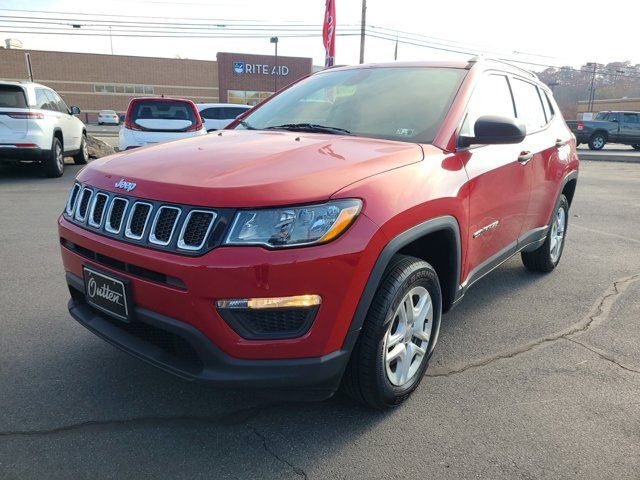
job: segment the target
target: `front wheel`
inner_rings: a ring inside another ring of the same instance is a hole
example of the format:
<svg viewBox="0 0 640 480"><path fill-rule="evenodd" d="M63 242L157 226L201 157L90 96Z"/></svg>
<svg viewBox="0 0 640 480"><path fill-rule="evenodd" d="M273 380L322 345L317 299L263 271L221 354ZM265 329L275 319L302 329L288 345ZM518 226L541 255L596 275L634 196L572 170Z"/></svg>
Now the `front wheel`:
<svg viewBox="0 0 640 480"><path fill-rule="evenodd" d="M397 406L407 399L420 383L427 367L429 358L437 341L442 309L442 295L437 274L429 264L415 257L396 255L385 272L368 313L345 374L343 386L348 395L367 406L382 410Z"/></svg>
<svg viewBox="0 0 640 480"><path fill-rule="evenodd" d="M77 165L83 165L87 163L89 156L88 150L87 137L83 133L81 142L80 149L77 154L73 156L74 163Z"/></svg>
<svg viewBox="0 0 640 480"><path fill-rule="evenodd" d="M549 232L545 241L538 249L530 252L522 252L521 256L523 263L528 270L547 273L555 269L561 258L563 251L565 242L568 223L568 215L569 207L567 199L564 195L561 195L559 203L553 215L549 229Z"/></svg>
<svg viewBox="0 0 640 480"><path fill-rule="evenodd" d="M595 134L590 138L589 143L589 148L592 150L600 150L604 147L606 143L606 139L604 135L602 134Z"/></svg>

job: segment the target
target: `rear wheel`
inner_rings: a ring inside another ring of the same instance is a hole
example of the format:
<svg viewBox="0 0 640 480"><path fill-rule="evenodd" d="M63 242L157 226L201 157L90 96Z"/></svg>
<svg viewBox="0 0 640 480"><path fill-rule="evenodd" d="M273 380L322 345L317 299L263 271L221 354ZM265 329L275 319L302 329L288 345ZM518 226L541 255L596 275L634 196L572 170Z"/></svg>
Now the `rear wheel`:
<svg viewBox="0 0 640 480"><path fill-rule="evenodd" d="M414 257L397 255L392 260L384 275L368 313L345 375L343 386L346 393L359 402L377 409L387 409L398 405L407 399L420 383L437 339L442 309L442 298L439 281L435 270L427 263Z"/></svg>
<svg viewBox="0 0 640 480"><path fill-rule="evenodd" d="M636 150L640 150L640 144L636 144L632 145L632 148Z"/></svg>
<svg viewBox="0 0 640 480"><path fill-rule="evenodd" d="M82 134L82 138L79 152L73 156L74 163L77 165L83 165L87 163L89 158L88 149L87 139L86 134Z"/></svg>
<svg viewBox="0 0 640 480"><path fill-rule="evenodd" d="M602 134L597 133L592 136L589 141L589 148L592 150L600 150L604 147L606 143L606 139L604 135Z"/></svg>
<svg viewBox="0 0 640 480"><path fill-rule="evenodd" d="M568 202L565 196L561 195L560 201L553 215L546 240L538 249L530 252L522 252L521 256L523 263L527 269L534 271L547 273L552 271L556 267L559 262L563 252L568 222L568 213L569 209Z"/></svg>
<svg viewBox="0 0 640 480"><path fill-rule="evenodd" d="M64 169L64 156L62 143L58 137L54 137L53 140L51 150L48 158L44 162L43 166L45 175L51 178L62 176Z"/></svg>

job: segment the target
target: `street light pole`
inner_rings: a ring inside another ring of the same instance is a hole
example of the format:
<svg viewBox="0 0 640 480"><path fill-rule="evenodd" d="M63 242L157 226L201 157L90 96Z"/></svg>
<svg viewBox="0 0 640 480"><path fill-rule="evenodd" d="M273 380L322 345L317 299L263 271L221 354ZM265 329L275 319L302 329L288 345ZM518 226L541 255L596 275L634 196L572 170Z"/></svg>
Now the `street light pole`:
<svg viewBox="0 0 640 480"><path fill-rule="evenodd" d="M362 64L364 63L365 35L366 21L366 0L362 0L361 28L360 43L360 50L359 63Z"/></svg>
<svg viewBox="0 0 640 480"><path fill-rule="evenodd" d="M274 92L278 91L277 90L278 65L278 37L276 36L270 38L270 43L273 43L275 47L275 60L274 79Z"/></svg>

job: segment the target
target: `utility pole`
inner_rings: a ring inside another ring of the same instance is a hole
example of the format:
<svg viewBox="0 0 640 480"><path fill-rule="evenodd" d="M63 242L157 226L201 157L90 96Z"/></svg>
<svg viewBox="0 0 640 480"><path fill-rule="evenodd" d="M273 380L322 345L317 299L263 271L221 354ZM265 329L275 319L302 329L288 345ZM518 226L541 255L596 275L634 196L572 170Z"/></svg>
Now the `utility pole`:
<svg viewBox="0 0 640 480"><path fill-rule="evenodd" d="M113 49L112 32L112 28L113 27L109 26L109 31L110 45L111 55L113 55Z"/></svg>
<svg viewBox="0 0 640 480"><path fill-rule="evenodd" d="M593 67L592 74L591 84L589 93L588 110L590 112L592 111L593 105L595 98L595 78L596 74L597 64L596 62L590 62L586 65Z"/></svg>
<svg viewBox="0 0 640 480"><path fill-rule="evenodd" d="M360 64L364 63L365 36L366 18L366 0L362 0L362 6L361 25L360 48L360 53L359 62Z"/></svg>

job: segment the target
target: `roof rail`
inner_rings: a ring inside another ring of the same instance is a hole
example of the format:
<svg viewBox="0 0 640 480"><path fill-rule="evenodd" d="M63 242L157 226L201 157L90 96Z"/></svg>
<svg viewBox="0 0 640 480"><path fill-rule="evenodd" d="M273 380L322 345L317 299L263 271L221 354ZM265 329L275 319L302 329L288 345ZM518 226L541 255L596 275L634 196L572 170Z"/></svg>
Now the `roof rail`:
<svg viewBox="0 0 640 480"><path fill-rule="evenodd" d="M490 57L486 57L482 55L477 55L468 60L467 69L471 68L475 64L481 61L487 61L499 63L509 66L522 72L535 79L538 79L538 76L533 72L524 68L515 65L512 61Z"/></svg>

